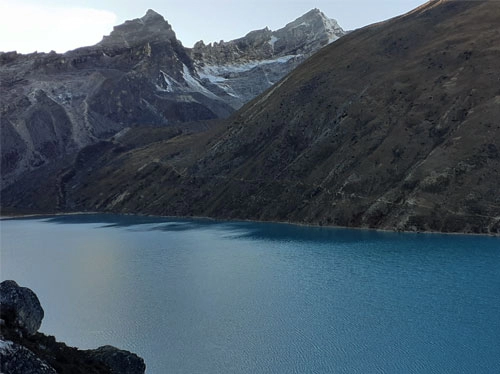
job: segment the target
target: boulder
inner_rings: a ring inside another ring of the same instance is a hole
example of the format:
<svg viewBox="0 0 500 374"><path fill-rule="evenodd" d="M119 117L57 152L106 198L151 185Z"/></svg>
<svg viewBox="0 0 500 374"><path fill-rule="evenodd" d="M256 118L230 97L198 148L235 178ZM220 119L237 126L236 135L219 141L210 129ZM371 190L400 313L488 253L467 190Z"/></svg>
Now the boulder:
<svg viewBox="0 0 500 374"><path fill-rule="evenodd" d="M7 280L0 283L0 318L4 320L7 326L9 326L20 329L24 333L28 335L33 335L37 332L41 325L42 320L44 316L44 312L36 295L33 291L24 287L20 287L15 281Z"/></svg>
<svg viewBox="0 0 500 374"><path fill-rule="evenodd" d="M93 359L101 362L108 366L113 374L142 374L146 371L146 366L143 359L135 354L128 351L123 350L107 345L108 346L103 346L96 349L87 351L88 355Z"/></svg>

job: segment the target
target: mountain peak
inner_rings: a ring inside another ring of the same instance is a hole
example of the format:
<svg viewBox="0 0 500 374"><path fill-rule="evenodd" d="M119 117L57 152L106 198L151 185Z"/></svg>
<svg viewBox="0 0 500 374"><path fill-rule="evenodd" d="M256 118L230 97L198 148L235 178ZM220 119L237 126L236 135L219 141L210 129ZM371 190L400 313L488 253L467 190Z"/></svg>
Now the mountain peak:
<svg viewBox="0 0 500 374"><path fill-rule="evenodd" d="M301 26L310 26L315 24L319 25L322 24L326 27L333 25L340 31L341 29L336 20L327 17L322 11L317 8L314 8L286 25L285 28L291 28Z"/></svg>
<svg viewBox="0 0 500 374"><path fill-rule="evenodd" d="M312 41L316 41L323 45L330 43L336 40L341 36L345 34L344 30L339 25L335 19L328 18L322 11L317 8L314 8L286 25L283 29L276 31L275 34L292 34L298 37L307 38Z"/></svg>
<svg viewBox="0 0 500 374"><path fill-rule="evenodd" d="M309 15L324 15L324 14L321 10L317 8L314 8L304 14L304 16Z"/></svg>
<svg viewBox="0 0 500 374"><path fill-rule="evenodd" d="M163 16L151 9L148 9L146 13L141 19L144 22L166 22Z"/></svg>
<svg viewBox="0 0 500 374"><path fill-rule="evenodd" d="M302 15L299 19L329 19L321 10L317 8L314 8Z"/></svg>
<svg viewBox="0 0 500 374"><path fill-rule="evenodd" d="M122 24L115 27L109 36L105 36L101 42L99 43L100 45L116 47L123 46L129 47L147 42L153 42L171 40L176 38L175 34L170 24L166 21L162 15L151 9L149 9L143 17L126 21Z"/></svg>

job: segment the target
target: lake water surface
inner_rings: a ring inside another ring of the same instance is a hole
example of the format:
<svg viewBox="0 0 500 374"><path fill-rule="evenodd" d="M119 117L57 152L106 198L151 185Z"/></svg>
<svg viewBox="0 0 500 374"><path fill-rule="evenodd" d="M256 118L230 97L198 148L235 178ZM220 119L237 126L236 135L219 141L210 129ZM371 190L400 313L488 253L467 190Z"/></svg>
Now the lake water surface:
<svg viewBox="0 0 500 374"><path fill-rule="evenodd" d="M317 228L277 224L146 218L129 216L78 215L1 221L1 279L12 279L36 292L46 313L41 330L71 345L87 349L109 344L135 352L144 358L150 374L183 373L500 373L500 238L455 235L382 233L371 231Z"/></svg>

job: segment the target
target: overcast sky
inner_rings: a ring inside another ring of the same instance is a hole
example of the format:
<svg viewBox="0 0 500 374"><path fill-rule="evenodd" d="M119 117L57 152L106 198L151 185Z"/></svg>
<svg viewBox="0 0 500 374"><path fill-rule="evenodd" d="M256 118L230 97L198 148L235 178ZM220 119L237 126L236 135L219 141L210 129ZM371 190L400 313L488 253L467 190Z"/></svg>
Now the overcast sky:
<svg viewBox="0 0 500 374"><path fill-rule="evenodd" d="M406 12L426 2L426 0L235 0L146 0L138 1L118 0L0 0L0 51L9 51L16 50L21 53L58 51L62 52L82 46L92 45L100 41L103 35L109 34L114 26L127 20L143 16L148 9L152 9L163 15L171 25L184 46L190 47L198 40L209 42L234 39L243 36L249 31L266 27L276 30L313 8L320 8L328 17L336 19L344 29L349 30L387 19Z"/></svg>

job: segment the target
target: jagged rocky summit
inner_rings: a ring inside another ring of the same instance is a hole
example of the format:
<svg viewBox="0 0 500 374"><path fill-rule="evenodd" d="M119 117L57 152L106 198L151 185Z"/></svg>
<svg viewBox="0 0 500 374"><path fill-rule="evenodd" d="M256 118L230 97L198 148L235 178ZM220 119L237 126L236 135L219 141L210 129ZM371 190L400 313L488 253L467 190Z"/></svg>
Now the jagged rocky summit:
<svg viewBox="0 0 500 374"><path fill-rule="evenodd" d="M342 31L334 21L328 20L319 10L312 11L278 31L255 31L236 41L205 46L199 43L192 49L184 47L167 21L153 10L148 10L144 17L128 21L118 26L98 44L59 54L54 52L23 55L14 52L0 53L0 85L2 89L0 108L2 188L14 183L23 174L54 163L65 163L68 157L84 147L109 138L123 130L143 125L162 126L228 117L237 108L272 85L316 50L342 35Z"/></svg>
<svg viewBox="0 0 500 374"><path fill-rule="evenodd" d="M191 58L163 17L149 10L145 16L116 27L112 33L95 46L81 48L64 54L48 53L21 55L14 52L0 54L0 82L2 89L0 124L2 132L1 145L2 185L7 185L15 181L20 174L64 158L85 146L107 138L127 128L142 125L164 126L173 123L217 118L229 115L234 110L214 95L207 92L194 77L196 73ZM168 75L175 86L167 87L163 77Z"/></svg>
<svg viewBox="0 0 500 374"><path fill-rule="evenodd" d="M41 324L44 313L39 301L34 292L27 288L19 286L15 281L7 280L0 283L0 372L7 374L49 374L62 373L75 374L79 373L92 374L143 374L146 368L143 359L132 353L109 346L105 346L92 350L79 350L56 341L53 337L37 332Z"/></svg>
<svg viewBox="0 0 500 374"><path fill-rule="evenodd" d="M318 9L314 9L278 30L274 31L267 28L250 32L244 37L227 42L222 41L205 45L203 41L196 42L191 52L197 72L206 87L218 95L222 97L236 109L277 82L312 54L328 44L338 39L345 34L344 30L339 26L336 20L328 18L325 14Z"/></svg>

